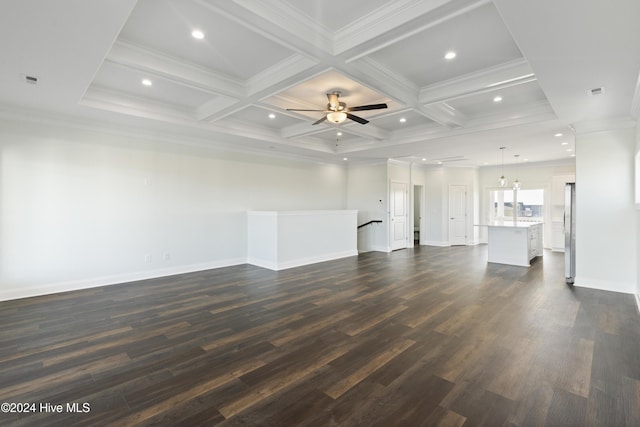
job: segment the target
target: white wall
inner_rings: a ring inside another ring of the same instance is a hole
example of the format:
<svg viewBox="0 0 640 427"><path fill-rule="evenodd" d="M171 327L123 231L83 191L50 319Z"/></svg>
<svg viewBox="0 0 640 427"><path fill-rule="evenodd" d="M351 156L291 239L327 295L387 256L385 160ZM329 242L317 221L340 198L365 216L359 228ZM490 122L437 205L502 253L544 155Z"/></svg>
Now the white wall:
<svg viewBox="0 0 640 427"><path fill-rule="evenodd" d="M636 210L636 275L637 273L636 282L636 300L639 312L640 310L640 266L640 241L640 121L636 121L636 145L635 149L636 155L636 161L634 170L635 178Z"/></svg>
<svg viewBox="0 0 640 427"><path fill-rule="evenodd" d="M321 164L214 151L205 149L33 123L1 121L0 130L0 300L93 286L246 262L247 252L247 210L346 209L346 166Z"/></svg>
<svg viewBox="0 0 640 427"><path fill-rule="evenodd" d="M449 185L465 185L467 192L466 202L467 206L467 221L466 225L467 237L467 244L477 244L477 232L474 228L474 224L477 223L478 202L477 195L478 181L479 177L477 169L469 167L418 166L419 171L414 172L414 185L424 185L425 193L425 212L424 225L426 229L424 243L428 245L439 246L449 246Z"/></svg>
<svg viewBox="0 0 640 427"><path fill-rule="evenodd" d="M633 294L637 287L637 269L636 220L637 214L634 207L634 172L635 137L633 128L576 135L576 274L575 285Z"/></svg>
<svg viewBox="0 0 640 427"><path fill-rule="evenodd" d="M387 162L375 165L349 165L348 172L347 208L358 210L358 224L363 224L371 220L382 220L383 224L373 224L363 228L358 232L359 240L358 249L362 252L374 250L385 252L389 251L388 242L388 234L387 207L388 199L387 176Z"/></svg>
<svg viewBox="0 0 640 427"><path fill-rule="evenodd" d="M447 225L448 201L445 197L445 189L448 185L446 178L445 169L442 167L425 168L423 176L425 189L425 244L436 246L444 246L448 245L448 230Z"/></svg>

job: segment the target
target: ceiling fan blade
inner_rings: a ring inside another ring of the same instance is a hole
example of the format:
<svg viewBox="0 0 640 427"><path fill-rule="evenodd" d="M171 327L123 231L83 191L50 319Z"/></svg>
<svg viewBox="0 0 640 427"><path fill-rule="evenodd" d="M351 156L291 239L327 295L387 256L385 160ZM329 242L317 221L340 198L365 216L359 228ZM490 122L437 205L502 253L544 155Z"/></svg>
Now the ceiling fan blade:
<svg viewBox="0 0 640 427"><path fill-rule="evenodd" d="M316 125L321 123L327 120L326 114L325 116L324 116L320 119L313 123L312 125Z"/></svg>
<svg viewBox="0 0 640 427"><path fill-rule="evenodd" d="M369 121L363 118L347 113L347 117L352 120L357 122L363 125L368 123Z"/></svg>
<svg viewBox="0 0 640 427"><path fill-rule="evenodd" d="M339 105L338 94L336 93L327 93L327 96L331 109L336 110L338 109Z"/></svg>
<svg viewBox="0 0 640 427"><path fill-rule="evenodd" d="M352 107L348 108L348 111L361 111L370 110L383 109L388 108L388 107L386 103L381 103L383 104L375 104L367 105Z"/></svg>
<svg viewBox="0 0 640 427"><path fill-rule="evenodd" d="M311 109L285 109L288 111L298 111L315 112L325 112L325 110Z"/></svg>

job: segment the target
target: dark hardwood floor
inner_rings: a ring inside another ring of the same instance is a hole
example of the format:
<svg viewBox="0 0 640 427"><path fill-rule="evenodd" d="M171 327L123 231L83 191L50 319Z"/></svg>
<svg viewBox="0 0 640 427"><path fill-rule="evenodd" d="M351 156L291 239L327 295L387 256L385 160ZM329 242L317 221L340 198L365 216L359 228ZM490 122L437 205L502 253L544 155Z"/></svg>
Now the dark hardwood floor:
<svg viewBox="0 0 640 427"><path fill-rule="evenodd" d="M178 276L0 303L0 402L29 403L28 412L0 413L0 426L138 425L409 426L539 426L640 426L640 319L632 296L565 286L562 254L547 252L529 268L486 264L486 246L440 248L424 247L387 254L375 253L278 272L245 265ZM51 413L60 403L63 413Z"/></svg>

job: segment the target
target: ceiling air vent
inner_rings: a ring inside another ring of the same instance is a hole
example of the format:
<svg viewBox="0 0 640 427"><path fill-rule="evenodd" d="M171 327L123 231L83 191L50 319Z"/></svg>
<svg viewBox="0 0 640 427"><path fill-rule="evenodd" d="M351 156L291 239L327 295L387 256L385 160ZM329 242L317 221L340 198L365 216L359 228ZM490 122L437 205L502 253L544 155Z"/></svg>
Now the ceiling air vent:
<svg viewBox="0 0 640 427"><path fill-rule="evenodd" d="M595 96L600 95L604 93L604 87L598 87L589 90L588 93L591 96Z"/></svg>
<svg viewBox="0 0 640 427"><path fill-rule="evenodd" d="M38 78L33 76L27 75L25 75L24 78L25 78L25 82L29 84L37 84L38 80Z"/></svg>

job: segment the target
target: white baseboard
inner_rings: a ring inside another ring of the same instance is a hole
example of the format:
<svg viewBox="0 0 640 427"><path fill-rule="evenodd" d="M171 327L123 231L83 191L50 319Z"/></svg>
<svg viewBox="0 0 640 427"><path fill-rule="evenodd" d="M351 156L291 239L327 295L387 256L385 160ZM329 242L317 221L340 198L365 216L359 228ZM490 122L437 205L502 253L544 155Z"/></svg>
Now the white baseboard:
<svg viewBox="0 0 640 427"><path fill-rule="evenodd" d="M247 259L247 263L256 266L276 271L278 270L278 263L274 261L270 261L261 259L259 258L250 257Z"/></svg>
<svg viewBox="0 0 640 427"><path fill-rule="evenodd" d="M423 245L432 246L442 247L446 247L450 246L448 241L424 241L426 242L422 243Z"/></svg>
<svg viewBox="0 0 640 427"><path fill-rule="evenodd" d="M245 264L247 260L244 258L229 259L210 262L178 266L159 269L104 276L61 282L26 288L5 290L0 291L0 301L4 301L58 293L92 288L97 287L150 279L200 271L236 265Z"/></svg>
<svg viewBox="0 0 640 427"><path fill-rule="evenodd" d="M627 283L623 282L616 282L597 279L585 277L576 277L574 282L574 286L595 289L613 292L616 292L628 294L635 294L635 284L631 282Z"/></svg>
<svg viewBox="0 0 640 427"><path fill-rule="evenodd" d="M345 251L298 259L281 262L277 262L262 260L254 258L250 258L246 261L250 264L276 271L292 268L303 266L320 262L323 262L358 255L358 250L348 250L350 251Z"/></svg>

